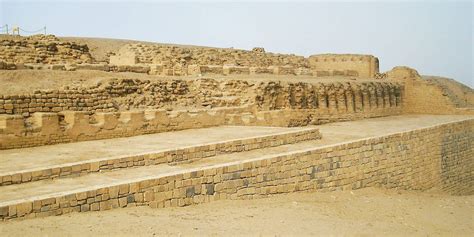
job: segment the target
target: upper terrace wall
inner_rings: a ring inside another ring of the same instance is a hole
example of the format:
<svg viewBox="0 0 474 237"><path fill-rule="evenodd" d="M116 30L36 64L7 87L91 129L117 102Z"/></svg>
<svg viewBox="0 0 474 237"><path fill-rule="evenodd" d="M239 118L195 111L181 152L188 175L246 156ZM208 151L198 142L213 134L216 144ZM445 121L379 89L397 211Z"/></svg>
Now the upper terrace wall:
<svg viewBox="0 0 474 237"><path fill-rule="evenodd" d="M301 56L267 53L265 53L263 49L250 51L218 48L192 48L172 46L137 44L127 44L121 48L116 55L110 57L110 64L117 65L154 64L170 69L190 70L188 66L191 65L200 67L208 65L213 66L217 66L230 65L240 67L248 67L263 68L270 73L278 74L270 67L290 67L294 70L308 70L308 75L321 76L343 76L373 78L375 74L379 72L378 58L370 55L340 54L313 55L308 58ZM216 73L223 73L219 71Z"/></svg>
<svg viewBox="0 0 474 237"><path fill-rule="evenodd" d="M0 115L0 149L34 146L67 142L129 136L175 130L223 125L297 126L384 116L400 114L402 109L402 96L403 86L395 83L358 83L354 82L340 83L299 83L265 82L251 84L247 81L240 80L218 81L211 79L200 79L193 81L180 80L151 82L136 80L124 80L112 81L101 88L87 89L83 88L63 91L38 92L34 95L4 96L0 103L4 107L2 111L17 115ZM139 108L146 109L160 108L166 105L187 109L170 111L166 110L128 111L118 113L98 111L121 111ZM102 105L111 106L103 109Z"/></svg>
<svg viewBox="0 0 474 237"><path fill-rule="evenodd" d="M155 109L172 107L177 108L205 108L245 106L256 106L260 110L297 109L323 109L343 111L353 111L363 113L375 108L388 108L401 106L403 88L401 84L386 82L373 82L309 83L297 82L293 83L274 81L254 83L244 80L218 80L206 78L202 78L194 80L135 80L129 79L111 80L106 83L91 87L73 87L61 90L36 91L30 94L14 95L0 95L0 114L17 114L27 117L36 112L84 111L91 112L106 112L121 111L133 109Z"/></svg>
<svg viewBox="0 0 474 237"><path fill-rule="evenodd" d="M87 45L82 45L71 42L60 41L59 39L52 35L36 35L27 37L16 36L2 37L0 40L0 60L9 63L40 63L47 64L70 63L91 63L93 60L89 52Z"/></svg>
<svg viewBox="0 0 474 237"><path fill-rule="evenodd" d="M371 55L342 54L323 54L321 55L313 55L308 58L309 64L313 73L319 76L350 76L368 78L373 78L375 74L379 72L379 63L378 58Z"/></svg>
<svg viewBox="0 0 474 237"><path fill-rule="evenodd" d="M249 66L265 67L272 66L280 66L307 67L307 63L304 57L300 56L270 53L266 53L261 50L256 50L252 51L217 48L204 48L200 47L192 48L172 46L137 44L128 44L121 48L116 56L110 56L110 64L119 65L132 65L137 63L146 64L161 64L170 67L182 65L226 65Z"/></svg>
<svg viewBox="0 0 474 237"><path fill-rule="evenodd" d="M225 48L192 47L134 43L125 45L116 52L109 52L109 64L94 64L83 67L75 65L97 63L90 54L87 45L58 39L53 35L36 35L27 37L15 36L3 36L0 40L0 69L42 69L65 70L88 69L118 72L126 71L155 74L172 75L189 75L196 71L196 67L208 67L200 72L205 73L212 73L227 74L232 74L232 71L245 74L260 73L326 76L340 76L373 78L378 71L378 58L368 55L342 54L314 55L308 58L291 54L268 53L262 48L255 48L250 51ZM231 66L235 68L223 68L222 66Z"/></svg>

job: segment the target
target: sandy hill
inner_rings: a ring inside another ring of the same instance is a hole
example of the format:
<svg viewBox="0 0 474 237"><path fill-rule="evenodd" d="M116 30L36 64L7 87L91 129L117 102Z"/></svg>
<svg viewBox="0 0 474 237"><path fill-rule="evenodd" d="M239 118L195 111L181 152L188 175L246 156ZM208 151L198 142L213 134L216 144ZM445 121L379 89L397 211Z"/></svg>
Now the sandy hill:
<svg viewBox="0 0 474 237"><path fill-rule="evenodd" d="M442 89L444 93L450 100L454 102L457 107L474 107L474 89L471 88L453 79L443 77L435 76L421 76L426 80L431 83L438 86Z"/></svg>

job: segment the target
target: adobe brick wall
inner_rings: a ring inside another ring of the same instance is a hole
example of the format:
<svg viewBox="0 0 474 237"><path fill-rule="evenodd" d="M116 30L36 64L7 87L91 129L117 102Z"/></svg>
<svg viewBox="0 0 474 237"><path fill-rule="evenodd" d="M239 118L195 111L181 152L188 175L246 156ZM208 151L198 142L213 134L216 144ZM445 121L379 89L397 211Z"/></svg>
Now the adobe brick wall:
<svg viewBox="0 0 474 237"><path fill-rule="evenodd" d="M379 74L379 63L378 58L371 55L343 54L323 54L319 55L313 55L308 58L309 64L314 76L347 76L367 78L374 78L377 72Z"/></svg>
<svg viewBox="0 0 474 237"><path fill-rule="evenodd" d="M0 95L0 114L16 114L28 117L34 112L86 111L90 113L99 112L112 112L133 109L159 109L166 106L181 107L228 107L257 105L262 110L287 109L312 109L336 106L341 108L351 107L354 103L358 104L356 111L363 111L373 107L390 107L402 102L403 83L394 82L322 82L314 83L298 82L292 83L273 81L254 83L244 80L237 80L233 79L221 81L208 78L202 78L194 80L179 80L181 79L151 81L134 79L111 80L103 84L86 87L72 87L59 90L38 90L29 94L7 95Z"/></svg>
<svg viewBox="0 0 474 237"><path fill-rule="evenodd" d="M18 36L3 36L0 40L0 61L3 61L7 63L41 63L45 64L72 63L90 63L94 61L89 52L89 49L87 45L79 44L72 42L68 42L62 41L53 35L34 35L26 37Z"/></svg>
<svg viewBox="0 0 474 237"><path fill-rule="evenodd" d="M474 118L461 121L448 123L420 129L354 141L296 152L283 154L269 158L261 158L187 170L181 173L163 174L140 181L113 186L96 187L90 190L34 201L24 201L20 203L13 203L0 207L0 218L7 219L22 217L37 217L63 214L73 212L97 211L129 206L148 205L155 207L171 207L191 205L222 199L250 199L266 197L275 194L302 191L325 191L355 189L376 186L414 190L425 190L437 188L450 193L468 195L474 193L474 164L472 158L474 154L473 138Z"/></svg>

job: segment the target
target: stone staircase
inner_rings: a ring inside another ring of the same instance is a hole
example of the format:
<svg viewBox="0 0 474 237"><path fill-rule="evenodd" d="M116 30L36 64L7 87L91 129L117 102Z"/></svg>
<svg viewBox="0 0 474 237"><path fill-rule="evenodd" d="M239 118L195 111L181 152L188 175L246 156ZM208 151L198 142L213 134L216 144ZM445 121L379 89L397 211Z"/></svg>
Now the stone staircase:
<svg viewBox="0 0 474 237"><path fill-rule="evenodd" d="M59 215L72 212L103 211L115 208L145 205L158 208L184 206L225 199L255 199L277 194L301 191L328 191L376 187L397 188L415 190L429 190L435 188L456 194L472 194L472 143L473 116L405 115L335 123L303 128L236 126L226 126L186 130L107 140L98 140L0 151L0 216L1 220Z"/></svg>
<svg viewBox="0 0 474 237"><path fill-rule="evenodd" d="M57 215L75 211L80 212L106 210L119 207L142 205L149 205L153 207L181 206L224 198L218 191L223 188L224 182L238 177L215 176L236 168L243 160L258 159L295 150L311 148L321 136L317 128L299 128L223 126L162 133L115 139L90 141L19 149L4 150L0 151L0 219L4 219L35 217Z"/></svg>

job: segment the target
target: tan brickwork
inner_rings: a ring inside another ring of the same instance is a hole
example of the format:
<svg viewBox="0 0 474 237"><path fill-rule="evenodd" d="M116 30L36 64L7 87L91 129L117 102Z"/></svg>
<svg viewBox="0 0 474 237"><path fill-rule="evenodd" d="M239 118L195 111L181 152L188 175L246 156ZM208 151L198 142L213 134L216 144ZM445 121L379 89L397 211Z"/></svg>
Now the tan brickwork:
<svg viewBox="0 0 474 237"><path fill-rule="evenodd" d="M87 161L46 168L28 171L19 173L15 172L7 174L0 174L0 186L30 182L39 180L83 175L89 173L141 166L164 164L176 165L177 164L193 162L198 160L223 154L246 151L290 144L311 140L320 139L321 135L318 129L314 128L308 128L303 131L291 132L233 140L225 141L225 140L215 143L182 148L137 155L138 156L126 156L119 158L106 158L98 160Z"/></svg>
<svg viewBox="0 0 474 237"><path fill-rule="evenodd" d="M312 149L302 152L291 152L273 157L265 157L238 162L234 162L203 168L194 168L181 173L162 174L144 180L93 188L59 196L8 203L2 203L0 207L0 216L4 219L23 217L38 217L63 214L71 212L100 211L127 206L148 205L159 208L184 206L224 199L254 199L282 193L302 191L323 191L355 189L376 186L414 190L425 190L437 188L456 194L473 194L474 180L472 159L474 152L472 144L474 123L473 119L463 120L415 130Z"/></svg>
<svg viewBox="0 0 474 237"><path fill-rule="evenodd" d="M378 58L371 55L343 54L323 54L319 55L313 55L308 58L309 64L314 76L346 76L368 78L374 78L377 73L379 73L379 63Z"/></svg>
<svg viewBox="0 0 474 237"><path fill-rule="evenodd" d="M25 37L17 36L3 37L0 41L0 61L3 61L7 63L17 63L21 64L28 63L56 64L75 63L79 64L82 63L91 63L93 60L89 52L88 46L74 43L75 42L64 42L52 35L35 35L33 36Z"/></svg>

